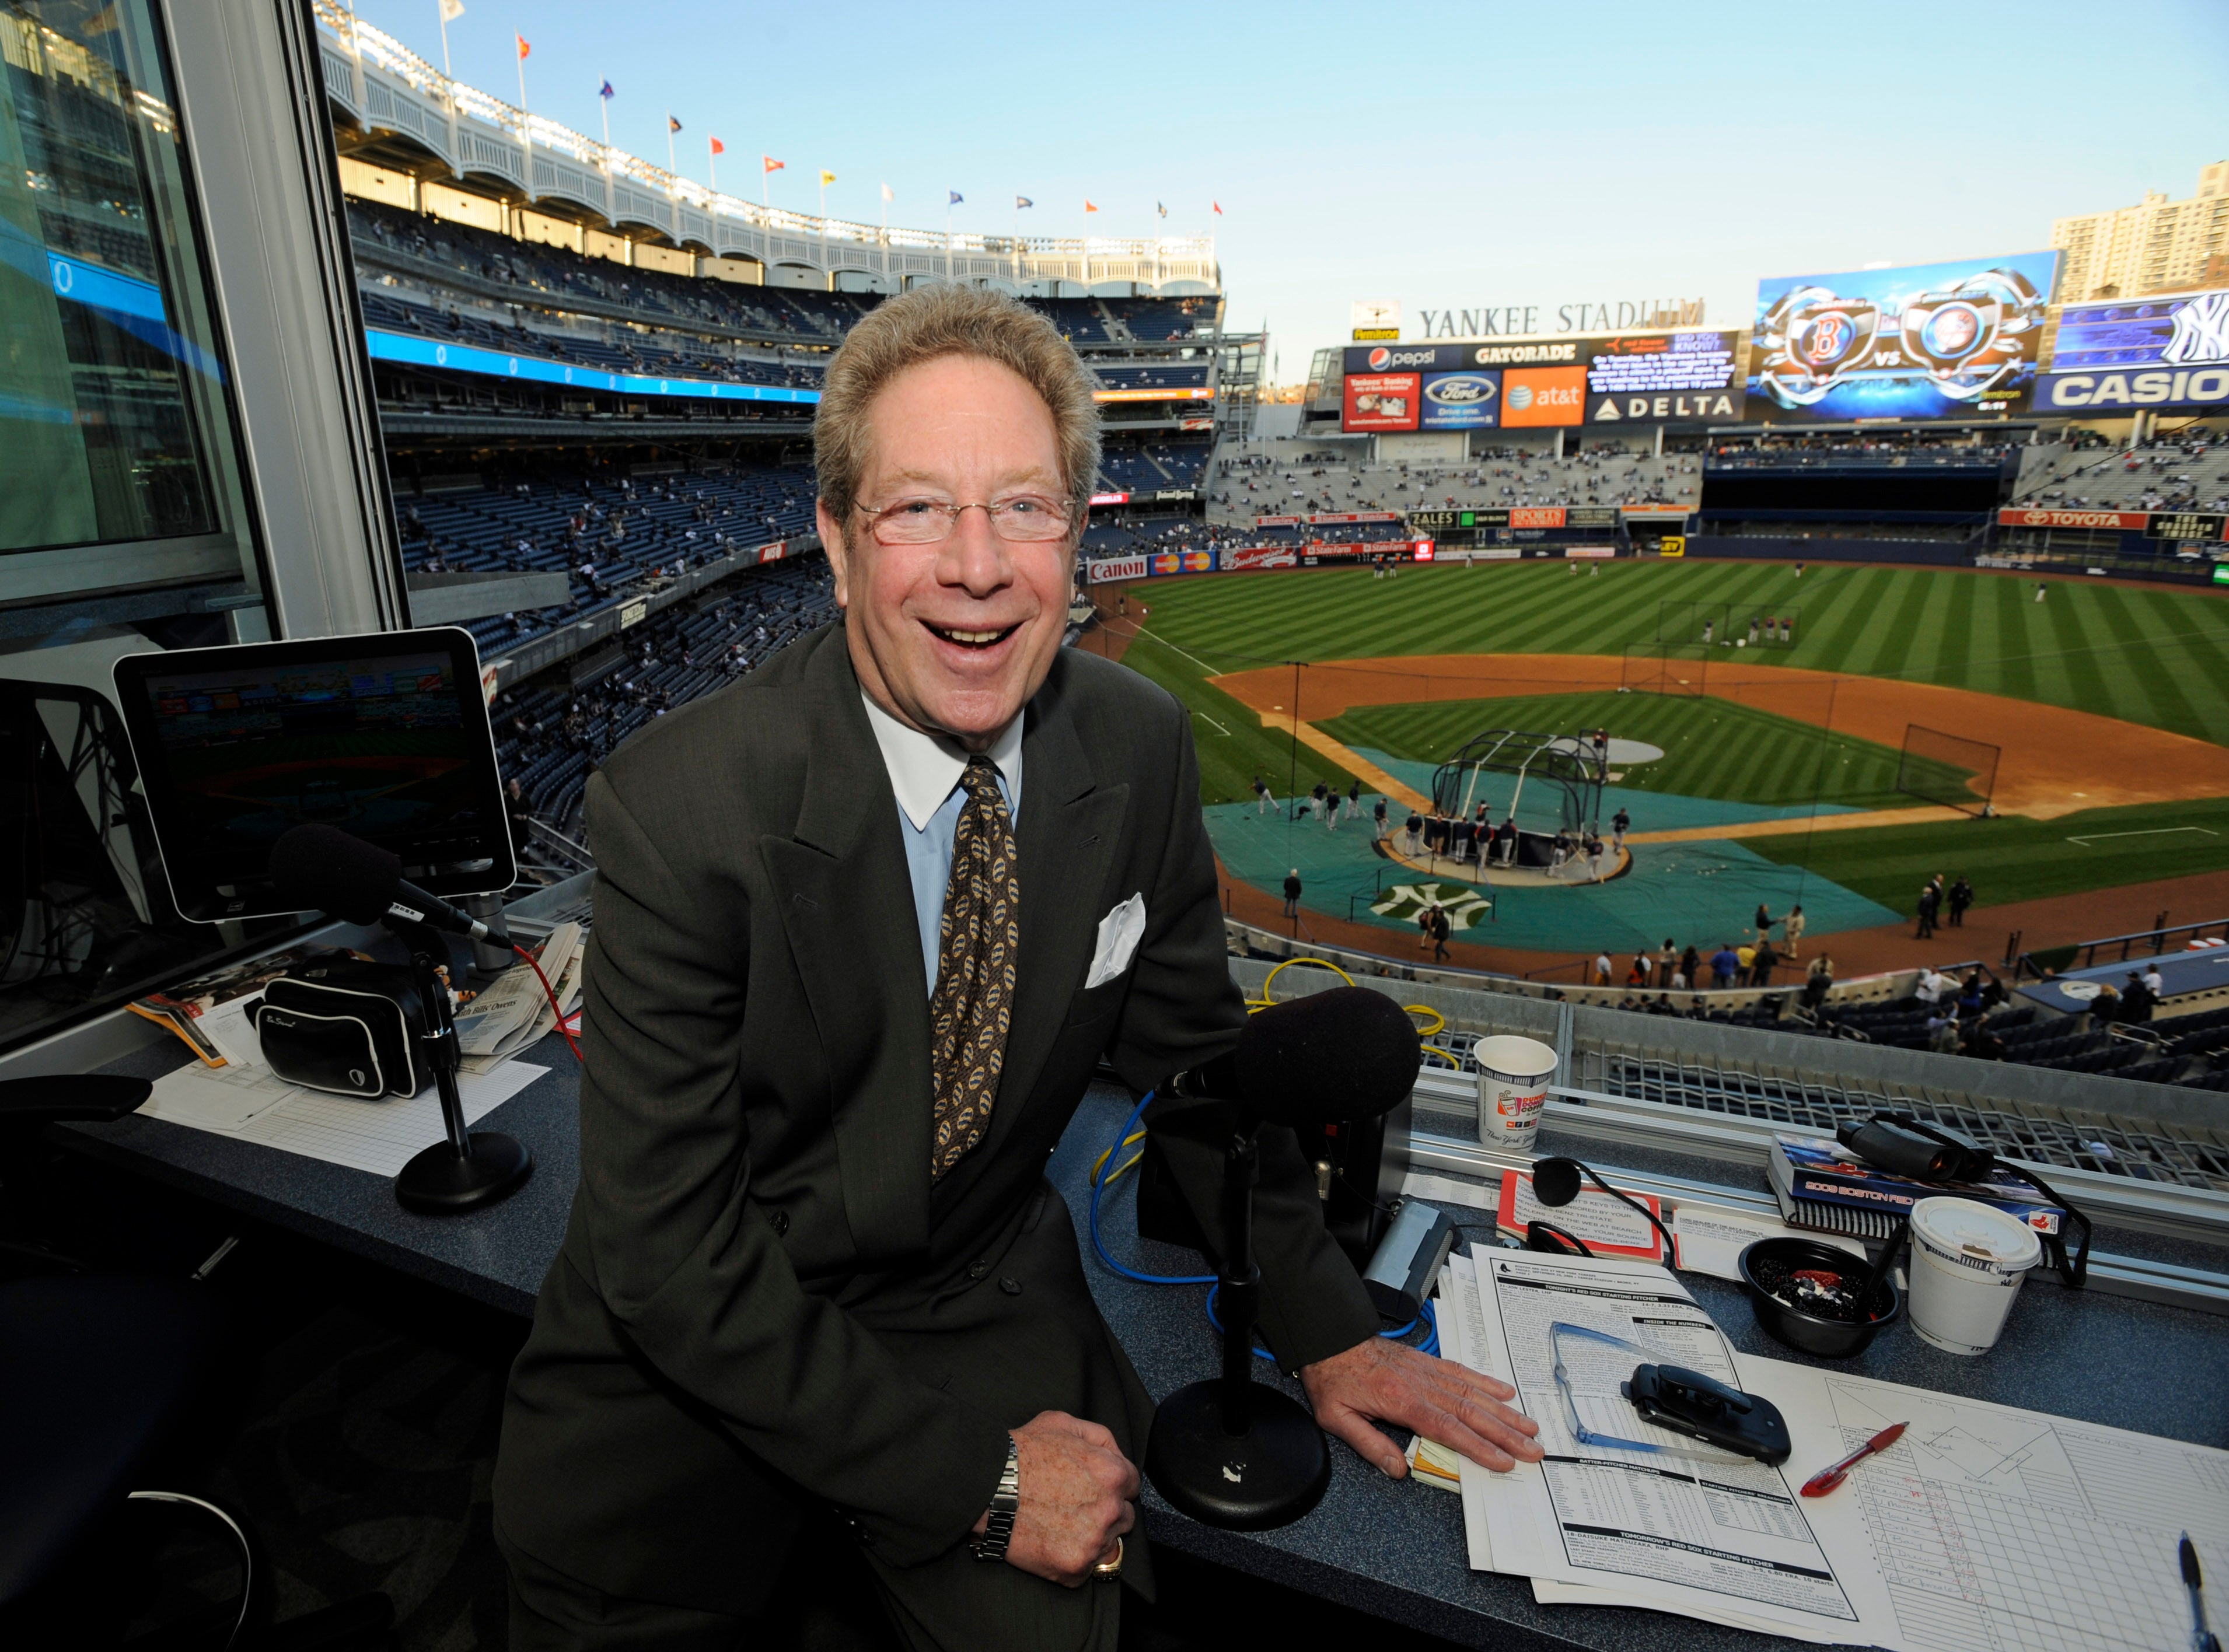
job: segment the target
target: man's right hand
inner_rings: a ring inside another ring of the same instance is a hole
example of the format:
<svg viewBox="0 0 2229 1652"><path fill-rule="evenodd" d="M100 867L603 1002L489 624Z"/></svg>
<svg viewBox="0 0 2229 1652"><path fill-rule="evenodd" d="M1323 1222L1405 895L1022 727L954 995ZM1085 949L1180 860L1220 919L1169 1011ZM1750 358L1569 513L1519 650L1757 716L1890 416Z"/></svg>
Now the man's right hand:
<svg viewBox="0 0 2229 1652"><path fill-rule="evenodd" d="M1134 1527L1140 1480L1138 1470L1123 1456L1108 1428L1063 1412L1047 1410L1011 1433L1018 1444L1018 1507L1005 1558L1010 1565L1065 1586L1076 1587L1089 1578L1093 1566L1114 1558L1117 1538Z"/></svg>

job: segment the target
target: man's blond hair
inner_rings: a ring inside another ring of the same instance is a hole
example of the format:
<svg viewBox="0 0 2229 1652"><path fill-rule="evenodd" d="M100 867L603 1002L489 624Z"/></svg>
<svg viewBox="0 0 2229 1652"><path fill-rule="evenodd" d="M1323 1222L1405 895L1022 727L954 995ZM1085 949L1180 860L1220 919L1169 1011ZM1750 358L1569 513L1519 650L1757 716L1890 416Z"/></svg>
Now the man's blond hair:
<svg viewBox="0 0 2229 1652"><path fill-rule="evenodd" d="M1101 456L1099 423L1092 380L1072 348L1044 315L1014 298L987 288L947 283L928 285L884 301L852 328L827 368L813 431L819 491L832 516L848 528L869 456L868 414L876 398L903 371L938 358L960 356L992 362L1012 370L1042 398L1051 417L1064 488L1078 531L1085 520Z"/></svg>

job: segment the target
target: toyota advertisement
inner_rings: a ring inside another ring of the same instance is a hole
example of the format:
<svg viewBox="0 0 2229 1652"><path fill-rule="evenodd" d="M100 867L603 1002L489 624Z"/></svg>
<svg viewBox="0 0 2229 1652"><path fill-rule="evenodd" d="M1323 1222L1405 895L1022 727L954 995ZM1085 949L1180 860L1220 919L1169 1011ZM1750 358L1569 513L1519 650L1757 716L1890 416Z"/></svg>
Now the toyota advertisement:
<svg viewBox="0 0 2229 1652"><path fill-rule="evenodd" d="M2059 268L2059 252L2042 251L1957 262L1763 279L1759 284L1747 384L1751 417L1834 421L1950 418L2023 411L2034 386L2040 340Z"/></svg>
<svg viewBox="0 0 2229 1652"><path fill-rule="evenodd" d="M2229 289L2113 302L2065 305L2060 315L2051 370L2039 377L2034 401L2035 411L2112 415L2155 407L2205 413L2229 407Z"/></svg>

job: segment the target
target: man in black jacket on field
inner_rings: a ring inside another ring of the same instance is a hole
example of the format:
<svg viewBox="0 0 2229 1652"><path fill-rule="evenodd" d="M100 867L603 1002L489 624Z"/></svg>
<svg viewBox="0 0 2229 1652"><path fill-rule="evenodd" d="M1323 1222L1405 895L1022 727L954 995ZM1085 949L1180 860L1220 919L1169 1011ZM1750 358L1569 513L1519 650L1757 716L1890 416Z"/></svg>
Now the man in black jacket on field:
<svg viewBox="0 0 2229 1652"><path fill-rule="evenodd" d="M493 1490L497 1534L512 1569L512 1649L726 1649L758 1636L803 1531L854 1545L894 1629L913 1648L1113 1648L1126 1586L1152 1597L1151 1556L1134 1522L1150 1398L1095 1309L1067 1210L1042 1171L1102 1055L1140 1091L1232 1047L1240 1029L1185 712L1142 677L1060 645L1097 444L1089 377L1043 317L986 290L943 285L887 302L854 329L828 371L816 422L821 528L845 617L626 745L589 784L588 824L599 868L587 974L581 1176L568 1229L511 1379ZM1359 1279L1323 1228L1312 1176L1289 1130L1263 1132L1256 1220L1263 1336L1305 1386L1320 1422L1390 1475L1404 1464L1371 1417L1424 1432L1492 1469L1539 1455L1505 1386L1385 1341ZM1219 1135L1180 1112L1154 1121L1174 1175L1208 1233L1217 1232Z"/></svg>

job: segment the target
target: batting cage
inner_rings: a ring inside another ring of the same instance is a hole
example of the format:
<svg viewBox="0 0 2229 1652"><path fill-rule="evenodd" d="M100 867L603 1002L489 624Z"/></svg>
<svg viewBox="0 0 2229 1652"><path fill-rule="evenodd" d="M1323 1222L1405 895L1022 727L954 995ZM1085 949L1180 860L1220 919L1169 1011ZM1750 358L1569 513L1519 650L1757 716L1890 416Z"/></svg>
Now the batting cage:
<svg viewBox="0 0 2229 1652"><path fill-rule="evenodd" d="M1792 605L1744 605L1719 602L1666 599L1660 601L1655 642L1665 646L1716 646L1786 647L1794 645L1800 631L1800 608Z"/></svg>
<svg viewBox="0 0 2229 1652"><path fill-rule="evenodd" d="M1699 644L1644 644L1628 646L1623 652L1620 688L1632 691L1698 696L1704 695L1710 650Z"/></svg>
<svg viewBox="0 0 2229 1652"><path fill-rule="evenodd" d="M1898 791L1975 815L1986 813L1992 799L2001 747L1911 724L1907 727L1895 784Z"/></svg>

